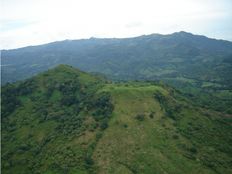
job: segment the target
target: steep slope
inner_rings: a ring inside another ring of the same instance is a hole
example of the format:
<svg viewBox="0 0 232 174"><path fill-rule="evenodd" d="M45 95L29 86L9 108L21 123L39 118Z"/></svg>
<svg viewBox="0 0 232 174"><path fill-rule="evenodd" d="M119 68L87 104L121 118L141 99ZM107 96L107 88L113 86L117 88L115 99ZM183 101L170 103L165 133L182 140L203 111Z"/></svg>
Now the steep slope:
<svg viewBox="0 0 232 174"><path fill-rule="evenodd" d="M95 38L79 40L69 40L47 44L39 46L27 47L19 49L2 51L2 83L10 82L26 78L62 63L69 64L89 72L95 72L102 73L114 79L150 79L148 80L160 79L175 82L183 82L183 78L193 80L198 85L204 82L209 82L216 87L220 86L225 88L232 85L232 78L226 74L231 74L232 64L231 66L232 43L227 41L211 39L203 36L199 36L184 32L179 32L168 35L163 35L155 34L142 36L133 38L117 39L97 39Z"/></svg>
<svg viewBox="0 0 232 174"><path fill-rule="evenodd" d="M179 92L167 86L161 84L136 82L120 83L111 83L77 70L69 66L62 65L23 82L5 86L2 89L2 172L7 173L105 173L168 173L172 174L199 173L213 174L222 173L231 173L232 147L232 119L231 115L221 114L217 112L200 108Z"/></svg>

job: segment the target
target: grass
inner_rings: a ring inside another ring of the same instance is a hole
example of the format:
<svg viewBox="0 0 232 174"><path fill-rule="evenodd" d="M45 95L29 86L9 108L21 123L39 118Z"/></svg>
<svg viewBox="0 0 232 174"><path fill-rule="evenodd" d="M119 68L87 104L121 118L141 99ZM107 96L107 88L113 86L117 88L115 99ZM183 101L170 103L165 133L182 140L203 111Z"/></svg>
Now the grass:
<svg viewBox="0 0 232 174"><path fill-rule="evenodd" d="M115 107L112 118L109 124L109 128L105 131L94 152L94 158L100 168L99 173L155 173L168 173L172 174L190 173L194 174L201 173L214 173L227 172L231 171L230 169L226 170L219 167L216 169L212 169L204 164L200 159L207 150L202 145L203 139L199 143L195 143L195 139L190 137L185 137L188 132L182 133L181 131L188 129L189 123L194 122L194 119L198 119L195 124L198 125L200 122L206 129L210 129L214 124L210 118L204 116L200 113L189 109L190 108L183 109L181 120L176 121L166 117L164 111L162 110L158 101L154 100L153 95L157 91L161 92L164 96L170 96L169 91L157 86L150 85L142 86L136 84L132 85L108 85L101 90L109 91L112 95ZM202 132L208 130L202 130L193 136L206 136L205 138L211 142L213 141L212 135ZM138 114L144 114L146 118L142 121L139 121L134 118ZM200 148L199 153L203 154L195 154L195 149L193 148L195 144L198 144ZM154 118L149 117L149 113L155 113ZM216 142L220 142L223 140L219 138ZM223 155L219 153L221 160Z"/></svg>

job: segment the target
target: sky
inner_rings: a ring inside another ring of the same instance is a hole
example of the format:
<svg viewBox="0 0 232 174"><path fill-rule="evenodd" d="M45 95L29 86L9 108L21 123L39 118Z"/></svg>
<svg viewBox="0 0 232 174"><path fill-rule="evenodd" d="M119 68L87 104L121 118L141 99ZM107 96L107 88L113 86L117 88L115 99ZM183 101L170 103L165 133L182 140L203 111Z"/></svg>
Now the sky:
<svg viewBox="0 0 232 174"><path fill-rule="evenodd" d="M180 31L185 31L206 36L212 38L223 39L232 41L232 0L0 0L0 49L10 49L33 45L37 45L67 39L80 39L93 37L102 38L117 38L132 37L141 35L154 33L167 34Z"/></svg>

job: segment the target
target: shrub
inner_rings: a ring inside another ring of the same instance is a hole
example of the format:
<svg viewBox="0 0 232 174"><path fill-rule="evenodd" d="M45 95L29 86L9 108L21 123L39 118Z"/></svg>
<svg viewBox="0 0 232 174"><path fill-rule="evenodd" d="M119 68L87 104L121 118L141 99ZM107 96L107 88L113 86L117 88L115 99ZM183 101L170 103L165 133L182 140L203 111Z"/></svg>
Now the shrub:
<svg viewBox="0 0 232 174"><path fill-rule="evenodd" d="M166 102L166 98L165 97L162 93L158 92L157 91L154 95L154 97L157 101L158 99L158 101L161 105L161 106Z"/></svg>
<svg viewBox="0 0 232 174"><path fill-rule="evenodd" d="M93 159L91 157L87 156L86 158L85 156L85 163L87 167L93 165L94 163Z"/></svg>
<svg viewBox="0 0 232 174"><path fill-rule="evenodd" d="M177 135L173 135L173 139L178 139L180 137Z"/></svg>
<svg viewBox="0 0 232 174"><path fill-rule="evenodd" d="M143 114L139 114L135 116L135 120L136 119L139 121L144 121L145 117L145 115Z"/></svg>
<svg viewBox="0 0 232 174"><path fill-rule="evenodd" d="M108 122L105 118L104 120L102 120L100 124L100 128L103 130L107 128L108 126Z"/></svg>
<svg viewBox="0 0 232 174"><path fill-rule="evenodd" d="M78 104L79 101L77 99L74 95L64 95L62 99L61 100L61 105L63 105L70 106L74 104Z"/></svg>
<svg viewBox="0 0 232 174"><path fill-rule="evenodd" d="M195 147L191 147L190 149L189 147L189 151L195 154L196 152L197 154L197 149Z"/></svg>
<svg viewBox="0 0 232 174"><path fill-rule="evenodd" d="M126 124L123 125L125 129L126 128L129 126Z"/></svg>
<svg viewBox="0 0 232 174"><path fill-rule="evenodd" d="M26 151L30 150L31 147L27 144L21 144L18 149L22 151Z"/></svg>
<svg viewBox="0 0 232 174"><path fill-rule="evenodd" d="M150 119L151 118L154 118L154 114L156 113L152 112L149 114Z"/></svg>
<svg viewBox="0 0 232 174"><path fill-rule="evenodd" d="M96 140L97 142L100 138L101 140L101 138L103 134L102 132L97 132L96 135Z"/></svg>

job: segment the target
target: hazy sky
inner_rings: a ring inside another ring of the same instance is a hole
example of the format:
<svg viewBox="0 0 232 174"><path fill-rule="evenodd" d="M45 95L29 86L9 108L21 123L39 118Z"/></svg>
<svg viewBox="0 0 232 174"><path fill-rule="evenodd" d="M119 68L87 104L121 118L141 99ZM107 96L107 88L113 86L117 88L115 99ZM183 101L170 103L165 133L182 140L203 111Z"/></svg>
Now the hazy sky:
<svg viewBox="0 0 232 174"><path fill-rule="evenodd" d="M0 48L5 49L16 48L31 45L35 45L59 40L70 39L76 39L94 37L131 37L145 34L158 33L165 34L183 30L189 32L196 34L200 34L215 38L228 40L232 41L232 0L0 0Z"/></svg>

